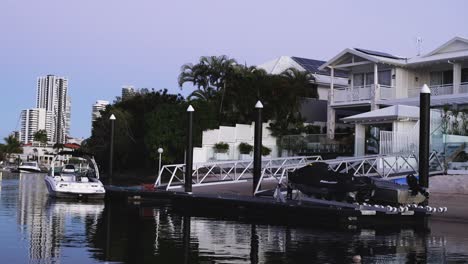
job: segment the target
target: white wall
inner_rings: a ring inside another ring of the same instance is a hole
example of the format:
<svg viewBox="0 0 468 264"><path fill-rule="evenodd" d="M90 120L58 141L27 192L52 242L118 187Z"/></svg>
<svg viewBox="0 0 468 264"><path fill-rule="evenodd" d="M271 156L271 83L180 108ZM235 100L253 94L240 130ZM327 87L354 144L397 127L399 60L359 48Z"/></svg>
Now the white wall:
<svg viewBox="0 0 468 264"><path fill-rule="evenodd" d="M225 158L232 160L236 160L240 159L240 154L238 148L239 144L243 142L253 145L254 143L254 122L250 125L242 124L236 124L236 126L221 126L217 129L204 131L202 137L202 148L194 148L194 162L206 162L217 158L213 148L216 143L223 142L227 143L229 146L229 150ZM273 157L277 157L278 147L277 149L276 138L272 136L270 131L267 127L270 125L267 123L263 123L262 140L262 144L272 150L270 156Z"/></svg>

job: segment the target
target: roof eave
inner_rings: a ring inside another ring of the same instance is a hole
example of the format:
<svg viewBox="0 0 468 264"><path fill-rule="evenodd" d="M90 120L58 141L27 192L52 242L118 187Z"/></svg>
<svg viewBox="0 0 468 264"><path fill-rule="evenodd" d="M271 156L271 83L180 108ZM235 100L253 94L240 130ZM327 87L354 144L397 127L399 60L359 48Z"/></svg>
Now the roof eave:
<svg viewBox="0 0 468 264"><path fill-rule="evenodd" d="M330 67L330 65L338 59L340 58L347 53L351 53L352 54L363 58L376 63L380 62L380 60L367 54L363 53L353 49L347 48L341 52L325 63L318 68L319 70L323 70L328 67Z"/></svg>

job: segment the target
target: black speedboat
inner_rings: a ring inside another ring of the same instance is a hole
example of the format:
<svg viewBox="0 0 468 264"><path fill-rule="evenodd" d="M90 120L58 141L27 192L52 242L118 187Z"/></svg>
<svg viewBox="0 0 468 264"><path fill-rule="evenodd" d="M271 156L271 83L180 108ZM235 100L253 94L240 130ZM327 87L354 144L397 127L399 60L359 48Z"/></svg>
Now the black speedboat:
<svg viewBox="0 0 468 264"><path fill-rule="evenodd" d="M401 185L394 182L372 177L361 176L357 177L350 173L341 173L330 170L328 164L323 162L315 162L290 173L288 177L288 183L290 188L298 190L305 195L317 198L347 202L352 203L365 203L387 205L395 206L413 204L421 204L428 198L428 194L424 189L419 186L418 181L415 176L411 175L406 176L408 185Z"/></svg>

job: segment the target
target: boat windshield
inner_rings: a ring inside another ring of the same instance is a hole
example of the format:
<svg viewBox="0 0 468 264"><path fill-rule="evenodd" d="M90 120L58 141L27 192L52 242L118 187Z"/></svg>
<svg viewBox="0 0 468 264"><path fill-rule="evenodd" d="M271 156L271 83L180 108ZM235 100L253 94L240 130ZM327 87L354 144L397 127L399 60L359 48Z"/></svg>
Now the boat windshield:
<svg viewBox="0 0 468 264"><path fill-rule="evenodd" d="M62 164L58 163L56 163L53 169L54 171L54 175L57 176L64 175L68 175L72 174L76 176L84 177L97 178L96 172L94 168L93 163L85 159L77 159L73 160L69 160L69 163Z"/></svg>
<svg viewBox="0 0 468 264"><path fill-rule="evenodd" d="M23 166L27 166L36 167L36 163L34 162L25 162L24 164L23 162Z"/></svg>

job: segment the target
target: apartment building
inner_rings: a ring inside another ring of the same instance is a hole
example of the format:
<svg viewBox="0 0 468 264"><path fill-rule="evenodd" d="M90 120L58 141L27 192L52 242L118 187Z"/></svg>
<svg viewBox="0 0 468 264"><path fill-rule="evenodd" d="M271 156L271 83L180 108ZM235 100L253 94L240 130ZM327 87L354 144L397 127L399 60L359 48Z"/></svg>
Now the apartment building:
<svg viewBox="0 0 468 264"><path fill-rule="evenodd" d="M22 110L21 115L21 122L20 141L24 144L32 143L34 139L34 135L37 131L42 130L50 131L52 125L50 121L52 120L51 117L52 113L47 111L42 108L34 108Z"/></svg>

